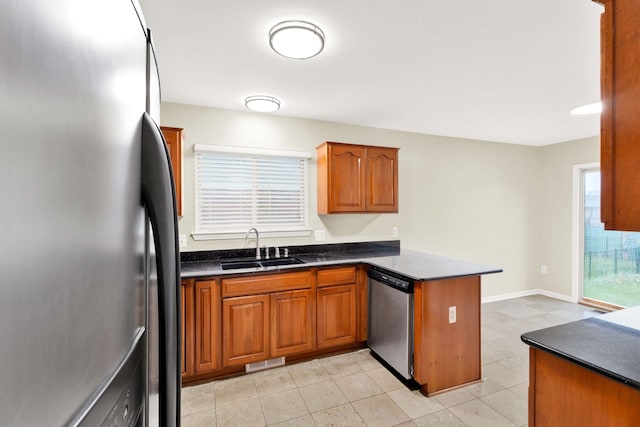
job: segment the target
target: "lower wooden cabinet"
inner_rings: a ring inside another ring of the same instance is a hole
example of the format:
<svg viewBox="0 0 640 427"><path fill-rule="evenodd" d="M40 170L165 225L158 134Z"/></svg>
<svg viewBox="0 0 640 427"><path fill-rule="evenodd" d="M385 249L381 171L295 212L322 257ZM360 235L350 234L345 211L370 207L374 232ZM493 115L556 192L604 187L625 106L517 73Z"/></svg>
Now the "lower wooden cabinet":
<svg viewBox="0 0 640 427"><path fill-rule="evenodd" d="M236 366L272 358L314 350L315 308L315 298L312 290L296 290L261 295L226 298L222 302L223 310L223 366Z"/></svg>
<svg viewBox="0 0 640 427"><path fill-rule="evenodd" d="M414 378L421 386L422 392L427 395L476 381L481 380L480 301L480 276L465 276L438 280L416 282L414 286ZM456 307L456 322L450 322L450 307Z"/></svg>
<svg viewBox="0 0 640 427"><path fill-rule="evenodd" d="M221 366L220 347L220 292L218 284L215 280L202 281L190 279L181 282L181 312L182 372L183 382L191 377L212 372Z"/></svg>
<svg viewBox="0 0 640 427"><path fill-rule="evenodd" d="M317 338L318 348L323 348L347 344L356 342L356 284L326 287L317 289Z"/></svg>
<svg viewBox="0 0 640 427"><path fill-rule="evenodd" d="M532 427L565 426L595 427L600 426L630 427L639 425L640 415L640 394L639 390L545 351L530 347L529 413L528 425Z"/></svg>
<svg viewBox="0 0 640 427"><path fill-rule="evenodd" d="M362 326L360 305L362 304L362 284L366 284L366 274L361 274L365 271L355 266L342 266L317 270L317 345L319 349L349 344L358 341L358 335L366 337L366 333L359 333L358 325Z"/></svg>
<svg viewBox="0 0 640 427"><path fill-rule="evenodd" d="M186 383L240 371L244 365L278 357L314 355L331 352L333 348L341 349L366 340L366 270L357 266L343 266L323 269L305 269L267 274L235 275L209 279L190 279L182 281L182 377Z"/></svg>
<svg viewBox="0 0 640 427"><path fill-rule="evenodd" d="M224 298L222 302L222 314L223 336L222 342L223 366L229 366L241 365L267 359L269 354L269 307L270 299L268 294L259 295Z"/></svg>
<svg viewBox="0 0 640 427"><path fill-rule="evenodd" d="M219 347L220 321L220 290L214 279L209 281L195 281L195 343L194 374L198 375L213 371L219 367L219 362L220 358L218 354Z"/></svg>
<svg viewBox="0 0 640 427"><path fill-rule="evenodd" d="M271 316L270 329L270 357L278 357L314 350L315 310L315 296L313 290L309 289L275 293L270 295L270 312Z"/></svg>
<svg viewBox="0 0 640 427"><path fill-rule="evenodd" d="M181 371L183 379L194 375L194 347L195 343L194 326L195 319L194 312L194 283L191 279L190 281L182 281L181 286L181 341L182 345L181 360Z"/></svg>

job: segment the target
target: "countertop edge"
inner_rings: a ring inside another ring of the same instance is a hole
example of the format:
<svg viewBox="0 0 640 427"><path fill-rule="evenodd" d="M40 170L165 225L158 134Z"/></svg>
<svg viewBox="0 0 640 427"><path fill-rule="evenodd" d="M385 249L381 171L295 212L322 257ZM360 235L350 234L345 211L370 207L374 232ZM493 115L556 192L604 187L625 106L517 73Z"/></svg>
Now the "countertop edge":
<svg viewBox="0 0 640 427"><path fill-rule="evenodd" d="M443 280L458 277L492 274L504 271L499 268L458 260L412 251L405 250L404 253L384 253L363 255L354 253L352 257L347 256L343 258L318 261L313 256L303 255L296 256L305 263L280 266L227 270L221 270L219 261L212 261L204 263L182 263L182 266L189 265L207 264L209 268L194 269L185 273L185 268L181 268L181 278L186 279L201 277L238 275L243 274L259 274L283 272L306 268L329 267L350 264L364 264L390 271L417 281ZM394 260L413 260L417 257L426 259L419 261L426 264L431 263L441 264L445 262L455 264L451 267L446 267L445 272L439 271L432 274L417 274L409 268L394 267Z"/></svg>
<svg viewBox="0 0 640 427"><path fill-rule="evenodd" d="M530 340L521 335L521 340L526 344L532 347L542 350L559 357L565 360L583 367L617 381L640 390L640 382L635 381L616 373L595 365L566 353L545 345L534 340Z"/></svg>
<svg viewBox="0 0 640 427"><path fill-rule="evenodd" d="M640 390L640 381L628 377L620 373L611 370L574 355L550 345L545 344L539 340L534 339L526 335L539 331L531 331L521 335L521 341L526 344L537 349L544 351L587 369L605 376L611 379L636 389ZM601 325L611 329L613 331L620 329L620 328L630 330L632 329L613 323L607 324L596 317L585 319L567 323L545 329L551 330L561 326L566 328L571 325L590 320L597 320Z"/></svg>

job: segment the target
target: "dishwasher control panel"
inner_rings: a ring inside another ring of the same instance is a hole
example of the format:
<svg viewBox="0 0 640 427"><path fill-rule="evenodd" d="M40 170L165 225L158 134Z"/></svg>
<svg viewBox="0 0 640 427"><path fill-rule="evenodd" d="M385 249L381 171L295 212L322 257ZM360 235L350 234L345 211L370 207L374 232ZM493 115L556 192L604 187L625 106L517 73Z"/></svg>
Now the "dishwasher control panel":
<svg viewBox="0 0 640 427"><path fill-rule="evenodd" d="M413 280L409 279L410 278L399 277L384 271L374 268L370 268L367 273L369 278L380 282L384 284L395 288L403 291L409 293L413 292Z"/></svg>

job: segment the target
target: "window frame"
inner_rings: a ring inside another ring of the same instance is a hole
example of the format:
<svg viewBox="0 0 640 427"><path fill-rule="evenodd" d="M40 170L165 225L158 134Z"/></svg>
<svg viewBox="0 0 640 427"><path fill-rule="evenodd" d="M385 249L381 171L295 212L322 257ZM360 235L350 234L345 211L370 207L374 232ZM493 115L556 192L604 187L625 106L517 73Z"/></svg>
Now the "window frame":
<svg viewBox="0 0 640 427"><path fill-rule="evenodd" d="M250 157L260 157L264 159L269 157L282 158L293 158L304 160L305 164L304 179L304 193L306 209L303 227L292 230L287 230L284 225L282 229L262 229L254 224L248 226L247 230L251 227L256 227L259 231L261 237L283 237L310 236L312 231L309 226L311 209L310 202L310 165L311 153L305 152L245 147L201 144L194 144L194 184L195 230L191 235L194 240L211 240L245 238L246 230L221 231L202 228L198 208L199 201L198 178L199 169L198 164L198 152L211 152L223 154L232 154ZM253 202L255 207L255 198Z"/></svg>

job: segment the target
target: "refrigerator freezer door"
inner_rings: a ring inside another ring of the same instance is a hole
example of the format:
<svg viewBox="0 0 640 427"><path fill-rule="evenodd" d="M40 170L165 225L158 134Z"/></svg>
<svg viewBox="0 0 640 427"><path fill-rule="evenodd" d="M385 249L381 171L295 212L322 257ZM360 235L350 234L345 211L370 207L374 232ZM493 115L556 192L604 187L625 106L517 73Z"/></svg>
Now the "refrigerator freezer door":
<svg viewBox="0 0 640 427"><path fill-rule="evenodd" d="M1 238L0 257L0 384L3 391L0 407L3 425L66 425L95 405L95 401L117 377L137 347L144 324L144 282L142 257L137 246L140 229L141 117L146 108L147 66L146 34L130 0L55 0L0 1L0 127L3 133L0 161Z"/></svg>

